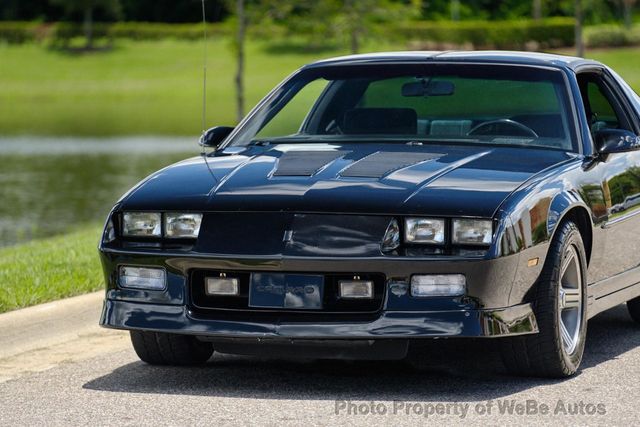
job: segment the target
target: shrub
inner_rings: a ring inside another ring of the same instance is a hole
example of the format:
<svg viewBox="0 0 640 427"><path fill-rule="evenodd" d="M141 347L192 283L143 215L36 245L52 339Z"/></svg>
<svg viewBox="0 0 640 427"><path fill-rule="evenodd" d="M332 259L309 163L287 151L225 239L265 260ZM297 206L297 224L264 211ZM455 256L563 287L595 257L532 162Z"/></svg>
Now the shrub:
<svg viewBox="0 0 640 427"><path fill-rule="evenodd" d="M174 24L131 22L123 22L119 23L95 23L93 27L93 34L96 39L106 38L110 39L123 38L137 40L156 40L170 38L176 39L193 40L202 38L203 33L202 24ZM62 22L51 24L46 24L19 22L0 22L0 41L11 43L23 43L36 40L47 40L54 44L68 44L70 40L84 35L83 25L78 23ZM229 24L208 24L208 34L212 36L230 33Z"/></svg>
<svg viewBox="0 0 640 427"><path fill-rule="evenodd" d="M636 45L640 43L640 28L637 27L630 31L629 29L616 25L597 25L599 26L588 27L585 31L585 42L588 47L593 47L597 48L604 47L616 47Z"/></svg>
<svg viewBox="0 0 640 427"><path fill-rule="evenodd" d="M396 39L417 42L429 42L437 44L465 46L471 45L476 48L523 49L533 42L541 47L548 48L569 46L574 44L574 19L560 18L551 18L546 20L536 21L532 20L492 21L430 22L418 21L399 25L390 31L386 31L387 35Z"/></svg>
<svg viewBox="0 0 640 427"><path fill-rule="evenodd" d="M14 43L16 44L23 43L34 40L36 34L35 30L38 24L23 22L0 22L0 40L9 43Z"/></svg>

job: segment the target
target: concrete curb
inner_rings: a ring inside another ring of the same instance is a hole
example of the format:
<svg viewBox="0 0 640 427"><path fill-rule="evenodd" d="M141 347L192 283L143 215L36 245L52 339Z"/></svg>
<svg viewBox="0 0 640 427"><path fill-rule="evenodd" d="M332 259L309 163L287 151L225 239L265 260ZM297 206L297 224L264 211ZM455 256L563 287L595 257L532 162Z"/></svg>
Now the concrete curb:
<svg viewBox="0 0 640 427"><path fill-rule="evenodd" d="M93 293L70 298L1 314L0 315L0 358L5 358L39 348L61 343L77 338L81 334L98 330L98 323L105 291L99 291Z"/></svg>

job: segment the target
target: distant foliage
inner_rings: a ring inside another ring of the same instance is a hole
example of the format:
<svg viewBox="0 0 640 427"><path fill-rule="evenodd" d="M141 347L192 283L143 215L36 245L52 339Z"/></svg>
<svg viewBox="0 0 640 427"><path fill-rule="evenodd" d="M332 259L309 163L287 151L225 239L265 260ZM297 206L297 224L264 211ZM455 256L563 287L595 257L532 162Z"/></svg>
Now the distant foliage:
<svg viewBox="0 0 640 427"><path fill-rule="evenodd" d="M425 44L421 46L414 46L420 48L453 48L458 47L479 48L516 49L533 49L572 46L574 42L574 20L569 18L552 18L540 21L528 20L520 20L493 22L482 21L444 22L416 22L408 23L395 29L395 35L390 30L388 34L398 38Z"/></svg>
<svg viewBox="0 0 640 427"><path fill-rule="evenodd" d="M128 22L118 23L95 23L92 30L96 39L110 39L155 40L168 39L191 40L200 40L202 36L202 24L175 24ZM50 24L42 24L27 22L0 22L0 40L9 43L22 43L32 41L49 42L55 45L64 44L70 40L84 35L84 29L81 23L65 22ZM208 24L208 33L212 36L226 35L230 33L230 26L226 24Z"/></svg>
<svg viewBox="0 0 640 427"><path fill-rule="evenodd" d="M588 27L585 32L585 42L588 47L596 48L617 47L640 45L640 28L636 27L631 29L623 27L622 25L600 25L598 26Z"/></svg>
<svg viewBox="0 0 640 427"><path fill-rule="evenodd" d="M120 0L120 19L127 21L179 23L197 22L201 20L201 9L199 0ZM56 4L48 0L0 0L0 21L27 21L34 20L46 22L53 22L63 20L69 20L73 22L83 22L82 10L69 13L64 4ZM206 0L207 17L210 22L219 22L228 16L228 11L226 7L226 0ZM95 15L95 20L101 22L114 20L112 11L102 8L96 8Z"/></svg>
<svg viewBox="0 0 640 427"><path fill-rule="evenodd" d="M374 37L400 42L447 44L459 46L471 45L477 48L524 48L531 42L537 43L542 47L554 47L571 46L573 42L573 20L564 18L554 18L541 21L526 20L497 22L469 21L458 23L409 21L392 24L385 23L375 24L369 28ZM200 24L179 24L133 23L122 22L113 24L96 23L93 30L95 39L107 38L112 39L155 40L167 38L189 40L199 40L202 36L202 28ZM83 35L82 24L74 23L40 24L12 22L0 22L0 40L11 43L21 43L34 40L49 41L55 44L64 44L69 40ZM292 34L288 31L283 31L273 23L269 27L259 26L252 30L252 37L262 38L269 36L273 39L286 38ZM209 34L213 36L231 35L232 27L226 23L209 25ZM316 43L329 43L329 38L324 38Z"/></svg>
<svg viewBox="0 0 640 427"><path fill-rule="evenodd" d="M35 40L38 32L39 25L29 22L4 22L0 21L0 41L12 44L19 44Z"/></svg>

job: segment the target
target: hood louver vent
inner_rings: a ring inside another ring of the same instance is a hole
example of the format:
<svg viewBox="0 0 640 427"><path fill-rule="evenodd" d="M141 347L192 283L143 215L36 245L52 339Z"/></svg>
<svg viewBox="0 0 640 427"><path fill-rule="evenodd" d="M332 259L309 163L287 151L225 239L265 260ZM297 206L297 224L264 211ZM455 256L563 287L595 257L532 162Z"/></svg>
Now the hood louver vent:
<svg viewBox="0 0 640 427"><path fill-rule="evenodd" d="M341 172L341 177L380 178L393 172L422 162L439 158L443 156L442 154L411 152L376 152L356 162Z"/></svg>
<svg viewBox="0 0 640 427"><path fill-rule="evenodd" d="M279 158L277 168L273 176L312 176L326 165L343 156L347 152L339 151L287 151Z"/></svg>

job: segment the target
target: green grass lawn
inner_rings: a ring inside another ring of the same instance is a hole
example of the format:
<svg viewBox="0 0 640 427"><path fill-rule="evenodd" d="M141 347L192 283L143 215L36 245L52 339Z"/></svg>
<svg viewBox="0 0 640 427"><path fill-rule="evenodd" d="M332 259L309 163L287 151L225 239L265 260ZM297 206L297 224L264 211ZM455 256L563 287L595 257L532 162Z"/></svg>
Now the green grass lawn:
<svg viewBox="0 0 640 427"><path fill-rule="evenodd" d="M0 249L0 313L15 309L101 289L104 282L97 250L97 245L100 234L100 227L92 226L69 234L32 242L26 244Z"/></svg>
<svg viewBox="0 0 640 427"><path fill-rule="evenodd" d="M118 41L113 51L85 54L67 54L34 44L0 46L0 135L16 134L105 136L142 134L165 135L197 135L201 127L202 43L171 40L151 42L122 41ZM276 54L263 43L250 42L247 49L246 104L249 109L275 85L299 66L321 58L346 53L339 50L310 52L282 49ZM210 125L235 124L235 103L233 77L235 68L229 40L217 38L211 41L208 48L209 62L208 121ZM615 68L634 87L640 89L640 48L589 52L588 56L601 60ZM366 46L366 50L398 49L403 47L377 45Z"/></svg>
<svg viewBox="0 0 640 427"><path fill-rule="evenodd" d="M74 55L51 50L39 45L0 45L0 134L73 135L99 136L144 134L159 135L197 135L201 129L202 75L203 43L171 40L151 42L118 41L113 51ZM280 81L300 66L321 57L338 55L345 52L335 51L319 53L271 53L261 44L254 42L247 45L246 108L250 108ZM233 81L235 68L229 40L224 39L211 40L208 46L209 61L208 120L210 125L232 125L237 121Z"/></svg>

